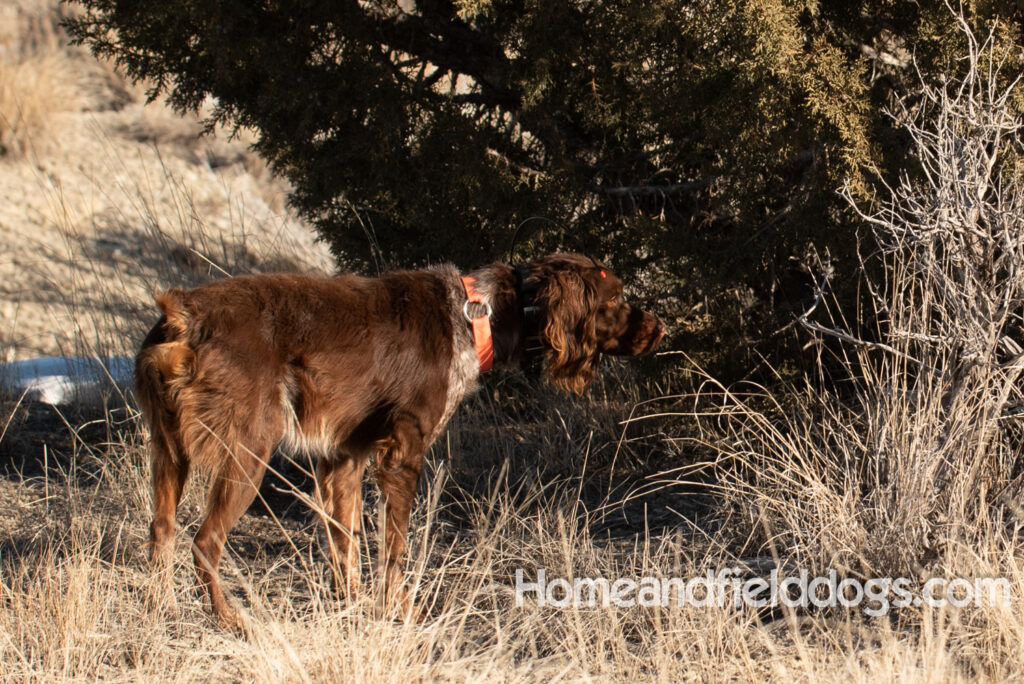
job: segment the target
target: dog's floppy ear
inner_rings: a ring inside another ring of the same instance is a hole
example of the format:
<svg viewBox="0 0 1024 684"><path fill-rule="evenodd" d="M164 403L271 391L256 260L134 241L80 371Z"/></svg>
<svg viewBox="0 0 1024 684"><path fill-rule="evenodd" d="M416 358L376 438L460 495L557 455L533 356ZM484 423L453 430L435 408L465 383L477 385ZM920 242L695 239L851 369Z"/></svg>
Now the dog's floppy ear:
<svg viewBox="0 0 1024 684"><path fill-rule="evenodd" d="M536 300L543 310L544 322L541 330L547 346L545 371L550 381L569 391L580 393L592 378L598 354L595 327L595 289L578 270L564 268L551 268L539 274Z"/></svg>

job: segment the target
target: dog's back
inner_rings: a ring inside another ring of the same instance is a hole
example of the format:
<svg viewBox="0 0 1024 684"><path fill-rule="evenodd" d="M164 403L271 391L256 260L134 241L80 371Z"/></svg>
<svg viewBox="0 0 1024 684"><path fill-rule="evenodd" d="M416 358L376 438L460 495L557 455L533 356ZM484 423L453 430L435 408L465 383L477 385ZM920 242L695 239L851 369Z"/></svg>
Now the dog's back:
<svg viewBox="0 0 1024 684"><path fill-rule="evenodd" d="M170 290L156 298L163 316L149 332L136 359L136 390L139 403L156 437L167 437L170 455L206 470L216 471L237 445L249 449L286 439L294 445L322 452L338 447L374 407L424 402L420 395L431 389L443 396L450 363L452 324L446 316L446 288L436 275L422 272L400 272L376 279L358 277L318 278L287 274L242 277L221 281L190 291ZM333 425L338 434L322 434ZM246 440L239 430L253 433Z"/></svg>

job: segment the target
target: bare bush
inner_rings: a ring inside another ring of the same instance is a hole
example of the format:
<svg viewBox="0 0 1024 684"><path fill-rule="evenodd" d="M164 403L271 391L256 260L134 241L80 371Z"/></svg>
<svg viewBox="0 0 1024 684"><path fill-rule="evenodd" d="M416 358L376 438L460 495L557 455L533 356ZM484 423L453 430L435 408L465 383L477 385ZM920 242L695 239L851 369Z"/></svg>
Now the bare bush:
<svg viewBox="0 0 1024 684"><path fill-rule="evenodd" d="M1024 299L1024 194L1018 162L1022 126L1011 105L1020 88L1020 78L1002 73L1000 47L992 35L980 42L961 15L957 15L967 47L962 76L929 83L922 76L920 92L902 101L896 112L920 166L904 174L868 207L857 205L847 191L852 208L873 228L884 275L879 281L865 265L864 274L879 330L867 340L858 335L827 302L825 282L816 305L800 319L818 342L839 341L841 359L855 391L794 389L791 397L772 396L762 389L736 390L708 381L693 410L705 432L701 441L716 450L734 508L753 527L752 539L793 560L820 570L834 569L861 576L920 576L954 571L954 547L1013 548L1014 501L1020 490L1021 443L1019 430Z"/></svg>
<svg viewBox="0 0 1024 684"><path fill-rule="evenodd" d="M1019 423L1024 356L1022 318L1024 311L1024 187L1020 173L1021 122L1012 105L1019 92L1021 76L1002 73L1004 57L992 35L980 43L962 17L958 17L968 46L964 77L921 86L920 99L912 108L904 104L896 114L911 140L921 167L914 177L904 172L896 186L888 188L888 198L869 209L853 206L874 229L889 275L882 290L873 290L875 304L885 324L890 350L885 350L872 403L913 417L914 437L881 436L876 449L907 459L895 472L921 479L928 486L919 495L928 497L925 519L943 520L960 529L984 522L991 504L1008 492L1019 466L1020 440L1014 433Z"/></svg>

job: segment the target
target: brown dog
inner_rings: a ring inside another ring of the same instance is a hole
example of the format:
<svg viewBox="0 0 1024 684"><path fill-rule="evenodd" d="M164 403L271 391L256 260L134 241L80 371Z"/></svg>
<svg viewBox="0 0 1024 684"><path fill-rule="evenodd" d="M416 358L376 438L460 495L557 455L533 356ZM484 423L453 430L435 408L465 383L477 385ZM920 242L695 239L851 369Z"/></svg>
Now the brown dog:
<svg viewBox="0 0 1024 684"><path fill-rule="evenodd" d="M590 380L600 354L634 355L652 350L665 332L660 320L625 303L620 280L605 267L582 255L554 254L517 267L494 263L462 278L452 266L393 272L377 278L353 276L318 278L289 274L235 277L189 291L171 290L156 298L163 315L146 338L136 360L136 392L151 431L154 518L151 525L151 559L155 570L166 569L173 552L175 513L190 467L206 469L213 478L204 521L193 541L196 570L207 590L213 612L225 625L241 624L222 593L217 568L228 532L254 498L270 457L279 444L317 457L317 497L327 514L331 559L339 590L351 596L359 581L358 537L361 526L361 481L368 459L375 457L387 524L381 553L386 603L409 617L412 609L402 585L402 567L410 512L425 452L444 428L460 400L477 386L478 375L493 362L510 363L534 352L543 355L547 378L565 388L579 392Z"/></svg>

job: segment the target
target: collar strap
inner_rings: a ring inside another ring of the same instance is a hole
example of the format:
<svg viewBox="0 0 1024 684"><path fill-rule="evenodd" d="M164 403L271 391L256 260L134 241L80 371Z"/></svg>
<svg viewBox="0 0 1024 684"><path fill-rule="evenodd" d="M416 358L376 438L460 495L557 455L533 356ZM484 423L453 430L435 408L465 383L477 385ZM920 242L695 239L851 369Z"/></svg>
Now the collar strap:
<svg viewBox="0 0 1024 684"><path fill-rule="evenodd" d="M535 299L537 288L535 284L526 285L527 278L530 273L530 267L523 265L517 265L515 269L517 291L522 308L525 323L524 340L524 357L531 356L543 351L544 347L541 341L540 330L541 326L540 315L540 307L536 304Z"/></svg>
<svg viewBox="0 0 1024 684"><path fill-rule="evenodd" d="M476 278L468 276L461 277L467 296L467 300L463 307L463 314L472 326L475 349L480 363L480 372L486 372L492 368L494 356L493 342L489 320L492 313L491 306L485 302L480 292L475 289ZM473 317L470 313L470 303L478 304L485 307L485 312L481 316Z"/></svg>

